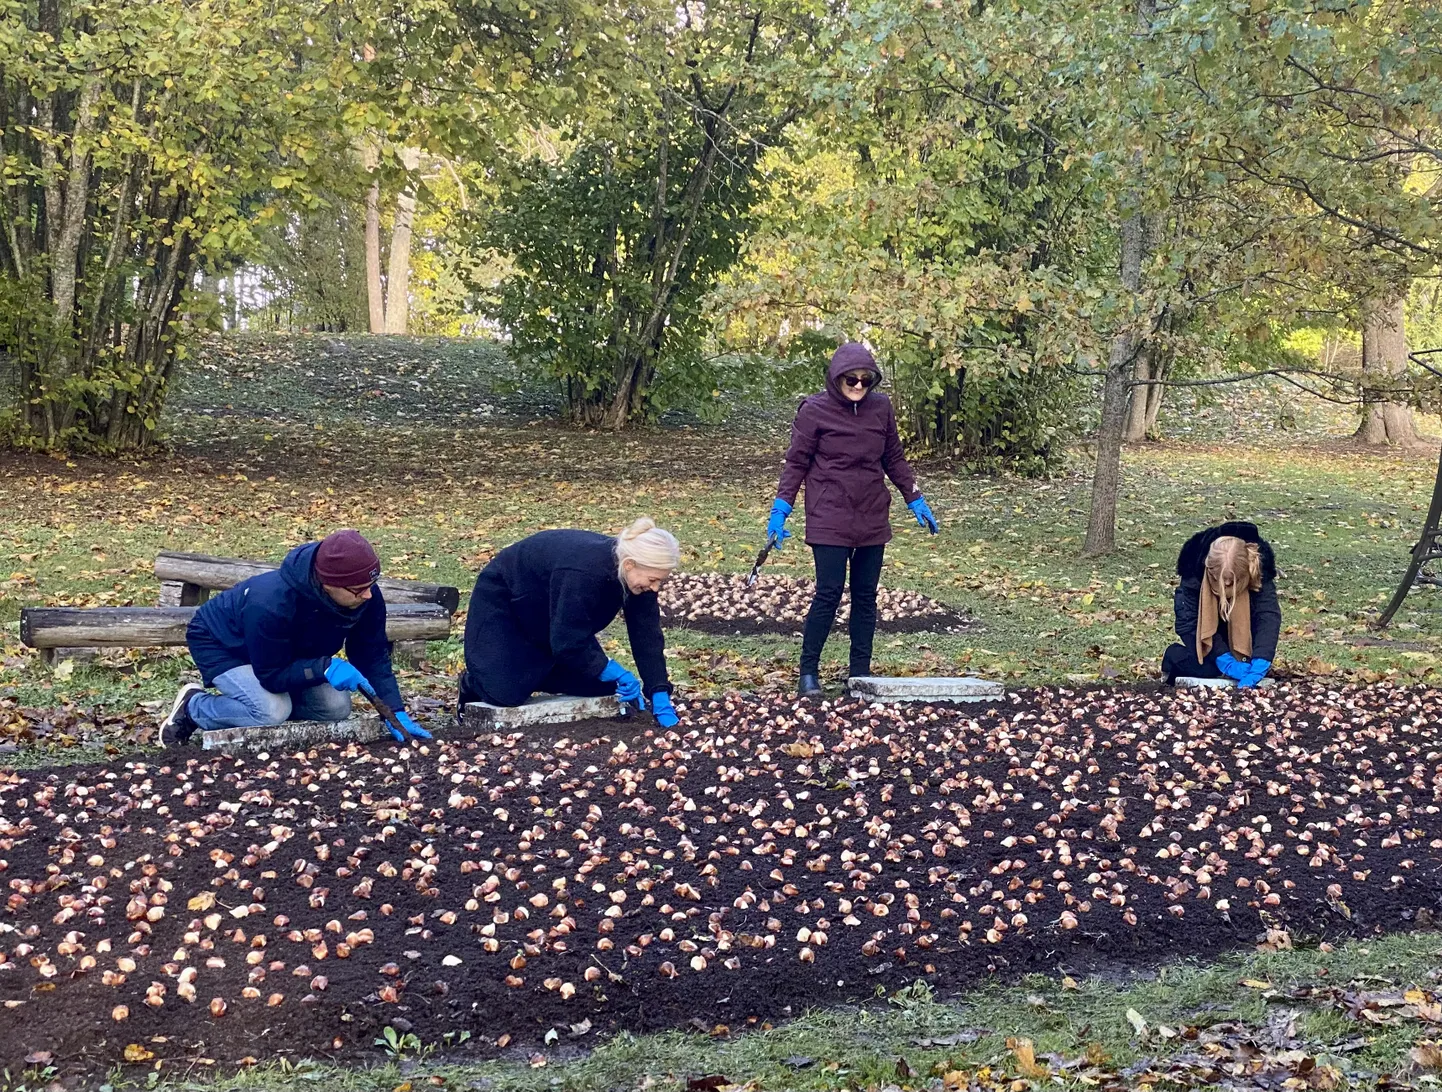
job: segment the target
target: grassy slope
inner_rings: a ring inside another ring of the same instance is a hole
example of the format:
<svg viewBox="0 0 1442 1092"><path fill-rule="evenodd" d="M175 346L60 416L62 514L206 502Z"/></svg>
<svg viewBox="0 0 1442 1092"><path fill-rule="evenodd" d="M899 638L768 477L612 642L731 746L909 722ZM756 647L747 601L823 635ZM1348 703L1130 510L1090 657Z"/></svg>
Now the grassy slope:
<svg viewBox="0 0 1442 1092"><path fill-rule="evenodd" d="M30 705L107 702L122 707L163 696L181 667L178 658L149 657L125 677L83 668L57 687L14 642L20 607L39 603L150 603L157 592L148 564L160 547L278 558L288 546L339 525L355 525L378 541L389 573L468 584L496 548L537 528L564 525L612 528L645 511L679 532L690 568L744 569L754 555L785 436L776 419L739 416L729 427L653 430L618 436L572 433L535 416L547 394L521 388L492 351L461 343L381 340L339 350L335 339L313 338L288 347L246 342L213 356L175 405L172 454L136 464L0 456L0 481L11 515L0 532L0 686ZM979 634L879 641L880 671L970 671L1020 682L1148 677L1170 636L1171 573L1177 547L1194 529L1231 516L1257 519L1278 548L1287 627L1279 668L1430 678L1442 645L1442 618L1433 589L1418 590L1383 644L1365 624L1391 592L1424 514L1434 468L1431 454L1362 453L1337 440L1290 444L1258 443L1255 422L1241 441L1138 446L1127 453L1117 554L1096 563L1078 558L1089 492L1084 472L1044 481L968 477L940 464L922 467L922 482L945 527L934 539L900 518L883 580L927 591L976 613L986 627ZM670 635L681 679L698 688L789 681L796 649L785 639L726 640L678 630ZM466 382L488 424L438 426ZM809 573L807 553L793 545L770 563L778 572ZM404 399L369 398L389 371L387 390L422 372ZM835 677L845 668L842 642L832 642L825 668ZM456 664L455 643L433 649L440 674ZM1224 415L1185 414L1187 428ZM377 386L351 392L357 374ZM276 371L300 378L281 386Z"/></svg>

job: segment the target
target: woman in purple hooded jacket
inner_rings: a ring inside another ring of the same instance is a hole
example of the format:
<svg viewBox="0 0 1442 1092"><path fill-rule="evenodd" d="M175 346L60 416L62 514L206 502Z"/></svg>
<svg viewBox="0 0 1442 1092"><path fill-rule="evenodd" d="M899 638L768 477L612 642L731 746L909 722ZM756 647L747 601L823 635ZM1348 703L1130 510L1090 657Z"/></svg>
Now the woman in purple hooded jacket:
<svg viewBox="0 0 1442 1092"><path fill-rule="evenodd" d="M767 538L778 546L791 534L783 527L804 481L806 488L805 540L814 553L817 586L804 629L798 695L820 698L819 667L821 653L838 609L850 563L850 677L869 675L876 616L876 594L885 546L892 536L888 515L891 499L885 478L894 483L921 526L936 534L938 523L916 485L915 476L903 453L890 399L875 389L883 376L872 354L861 343L847 342L835 352L828 367L825 391L807 398L798 409L783 470L767 527Z"/></svg>

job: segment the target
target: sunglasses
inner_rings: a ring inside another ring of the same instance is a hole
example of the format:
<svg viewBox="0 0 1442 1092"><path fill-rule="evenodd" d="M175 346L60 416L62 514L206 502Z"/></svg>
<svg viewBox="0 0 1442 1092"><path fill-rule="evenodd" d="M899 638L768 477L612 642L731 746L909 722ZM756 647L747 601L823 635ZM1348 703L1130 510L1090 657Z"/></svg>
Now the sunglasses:
<svg viewBox="0 0 1442 1092"><path fill-rule="evenodd" d="M868 373L861 375L844 375L843 379L847 386L855 388L869 389L876 384L877 378L874 374Z"/></svg>

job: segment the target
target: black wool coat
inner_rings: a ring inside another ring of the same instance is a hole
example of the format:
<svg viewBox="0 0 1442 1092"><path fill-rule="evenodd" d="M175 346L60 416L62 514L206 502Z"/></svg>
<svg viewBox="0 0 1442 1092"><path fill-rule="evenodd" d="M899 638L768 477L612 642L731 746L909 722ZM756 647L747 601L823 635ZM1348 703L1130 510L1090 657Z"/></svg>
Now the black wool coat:
<svg viewBox="0 0 1442 1092"><path fill-rule="evenodd" d="M1258 545L1261 562L1262 587L1250 596L1252 639L1252 658L1274 661L1281 633L1282 617L1275 585L1276 566L1273 548L1261 536L1256 524L1244 521L1234 521L1206 529L1192 536L1183 546L1178 558L1176 571L1181 580L1174 596L1175 630L1182 643L1189 649L1195 650L1200 597L1208 551L1217 538L1231 536ZM1213 655L1230 652L1226 627L1223 623L1213 638Z"/></svg>
<svg viewBox="0 0 1442 1092"><path fill-rule="evenodd" d="M525 653L547 669L557 664L590 678L599 677L609 660L596 637L620 613L624 613L632 653L648 696L659 690L669 691L658 599L655 593L630 594L620 581L613 539L591 531L564 529L539 532L502 549L479 574L472 595L465 632L466 660L482 661L498 635L489 633L485 621L497 609L502 609L528 646Z"/></svg>

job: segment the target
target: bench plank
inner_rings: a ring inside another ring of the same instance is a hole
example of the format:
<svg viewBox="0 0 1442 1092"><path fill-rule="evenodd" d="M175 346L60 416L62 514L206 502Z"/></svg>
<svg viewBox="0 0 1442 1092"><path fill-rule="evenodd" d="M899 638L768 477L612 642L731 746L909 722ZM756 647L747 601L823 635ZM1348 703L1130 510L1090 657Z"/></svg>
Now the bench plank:
<svg viewBox="0 0 1442 1092"><path fill-rule="evenodd" d="M279 568L277 563L173 551L162 551L157 554L154 566L155 575L163 583L171 582L189 585L209 591L224 590L252 577ZM437 603L454 614L459 604L459 590L452 586L382 577L377 583L387 603Z"/></svg>
<svg viewBox="0 0 1442 1092"><path fill-rule="evenodd" d="M54 607L50 608L21 608L21 643L39 649L61 647L151 647L185 645L185 629L198 607L139 607L105 608ZM444 639L450 635L450 613L443 606L433 603L387 604L387 638L393 642Z"/></svg>

